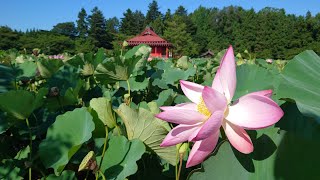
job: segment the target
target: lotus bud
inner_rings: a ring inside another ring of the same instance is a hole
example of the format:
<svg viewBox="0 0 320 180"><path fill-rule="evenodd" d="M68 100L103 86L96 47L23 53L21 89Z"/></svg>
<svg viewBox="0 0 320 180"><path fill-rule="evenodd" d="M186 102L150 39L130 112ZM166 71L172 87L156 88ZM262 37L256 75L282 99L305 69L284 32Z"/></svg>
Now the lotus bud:
<svg viewBox="0 0 320 180"><path fill-rule="evenodd" d="M242 59L242 57L240 53L239 53L235 56L239 59Z"/></svg>
<svg viewBox="0 0 320 180"><path fill-rule="evenodd" d="M129 105L131 100L130 99L130 95L129 94L125 94L124 97L124 101L126 105Z"/></svg>
<svg viewBox="0 0 320 180"><path fill-rule="evenodd" d="M184 143L180 146L179 150L179 154L183 154L187 151L189 147L189 143Z"/></svg>
<svg viewBox="0 0 320 180"><path fill-rule="evenodd" d="M85 63L85 66L84 64L82 71L81 69L81 74L84 76L89 76L93 75L94 71L94 69L93 65L89 63Z"/></svg>
<svg viewBox="0 0 320 180"><path fill-rule="evenodd" d="M180 144L176 144L176 149L178 152L180 148L182 144L183 143L178 143Z"/></svg>
<svg viewBox="0 0 320 180"><path fill-rule="evenodd" d="M127 41L123 41L122 47L123 46L124 47L128 46L128 42Z"/></svg>

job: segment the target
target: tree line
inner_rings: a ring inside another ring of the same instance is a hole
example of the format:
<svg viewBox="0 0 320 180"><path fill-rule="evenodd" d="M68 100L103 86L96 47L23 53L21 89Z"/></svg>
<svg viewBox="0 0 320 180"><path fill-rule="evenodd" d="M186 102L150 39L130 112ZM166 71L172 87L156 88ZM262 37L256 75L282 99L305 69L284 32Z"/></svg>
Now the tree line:
<svg viewBox="0 0 320 180"><path fill-rule="evenodd" d="M155 32L166 39L174 45L173 53L177 55L181 55L198 56L209 49L216 53L232 44L236 52L242 52L246 50L260 58L289 59L304 50L311 49L320 54L320 13L313 15L308 11L305 16L299 16L291 14L286 14L285 10L267 7L257 12L253 9L247 10L237 6L230 6L222 9L214 8L199 7L194 11L190 13L181 5L173 12L169 9L163 14L159 9L157 1L153 1L149 4L147 13L145 14L138 10L134 11L127 9L123 14L121 19L114 17L106 19L101 11L97 7L93 8L89 15L83 7L78 14L78 18L76 22L64 22L56 24L50 31L46 31L33 29L25 32L20 32L5 26L0 27L0 49L5 50L14 48L19 50L32 51L33 48L40 48L45 54L55 54L64 52L73 53L94 51L100 47L116 50L120 48L121 42L142 32L146 26L151 26Z"/></svg>

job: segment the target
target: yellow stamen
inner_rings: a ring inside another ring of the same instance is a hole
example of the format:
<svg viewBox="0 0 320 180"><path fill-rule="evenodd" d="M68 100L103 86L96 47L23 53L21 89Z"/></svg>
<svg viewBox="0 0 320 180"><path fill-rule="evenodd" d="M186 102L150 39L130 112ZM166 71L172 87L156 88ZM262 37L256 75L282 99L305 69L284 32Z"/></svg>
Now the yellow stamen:
<svg viewBox="0 0 320 180"><path fill-rule="evenodd" d="M206 106L202 97L200 97L200 101L198 105L197 104L197 108L198 112L199 112L206 116L211 116L211 113Z"/></svg>

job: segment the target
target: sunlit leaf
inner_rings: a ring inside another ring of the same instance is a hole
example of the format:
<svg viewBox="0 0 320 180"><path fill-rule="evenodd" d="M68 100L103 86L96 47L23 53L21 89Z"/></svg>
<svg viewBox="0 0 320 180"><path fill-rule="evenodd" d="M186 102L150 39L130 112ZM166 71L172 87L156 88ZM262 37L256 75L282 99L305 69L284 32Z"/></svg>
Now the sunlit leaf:
<svg viewBox="0 0 320 180"><path fill-rule="evenodd" d="M9 113L18 119L24 119L28 118L33 111L34 110L42 105L44 100L44 95L45 95L47 91L44 87L44 89L40 89L38 94L34 95L34 94L28 91L22 90L16 90L18 91L13 90L0 94L0 108L4 111Z"/></svg>
<svg viewBox="0 0 320 180"><path fill-rule="evenodd" d="M92 120L92 117L89 112L87 112L86 108L80 108L66 113L57 117L55 123L48 129L46 139L42 141L39 147L39 154L42 161L46 168L50 167L54 169L57 176L64 168L73 155L78 151L82 144L90 139L92 135L91 133L94 129L94 124Z"/></svg>
<svg viewBox="0 0 320 180"><path fill-rule="evenodd" d="M165 127L161 125L161 120L155 118L153 113L143 108L140 108L137 110L132 109L124 104L121 104L117 110L115 110L124 122L129 140L137 138L144 142L146 146L153 150L157 155L164 159L171 164L176 164L176 150L175 146L167 147L160 147L161 142L168 133L168 131Z"/></svg>
<svg viewBox="0 0 320 180"><path fill-rule="evenodd" d="M109 128L113 128L115 125L115 119L113 115L113 112L111 102L110 100L104 97L100 97L102 98L95 98L90 101L90 107L92 107L97 113L99 118L104 124L105 125L109 127Z"/></svg>
<svg viewBox="0 0 320 180"><path fill-rule="evenodd" d="M123 136L112 136L107 144L109 145L102 163L101 169L106 175L107 179L118 180L122 180L131 175L137 172L138 168L136 162L141 158L145 151L145 147L142 141L135 139L129 141ZM102 156L96 158L99 162Z"/></svg>
<svg viewBox="0 0 320 180"><path fill-rule="evenodd" d="M278 96L282 98L290 98L294 100L297 104L299 110L306 116L314 117L320 124L320 85L319 81L320 73L320 58L315 52L307 50L301 53L293 58L285 67L282 74L283 79L280 84L278 92Z"/></svg>

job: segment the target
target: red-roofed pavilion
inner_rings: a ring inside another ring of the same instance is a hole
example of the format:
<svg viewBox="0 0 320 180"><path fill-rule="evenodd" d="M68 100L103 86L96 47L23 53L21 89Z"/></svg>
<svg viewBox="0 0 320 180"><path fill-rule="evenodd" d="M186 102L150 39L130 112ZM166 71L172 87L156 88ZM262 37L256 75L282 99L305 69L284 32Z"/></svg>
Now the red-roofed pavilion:
<svg viewBox="0 0 320 180"><path fill-rule="evenodd" d="M140 44L145 44L149 45L152 49L150 56L152 58L156 58L154 57L161 58L169 58L169 52L171 58L171 53L169 48L173 47L171 46L173 45L159 36L149 27L147 27L141 34L134 37L128 40L127 41L129 46L136 46Z"/></svg>

